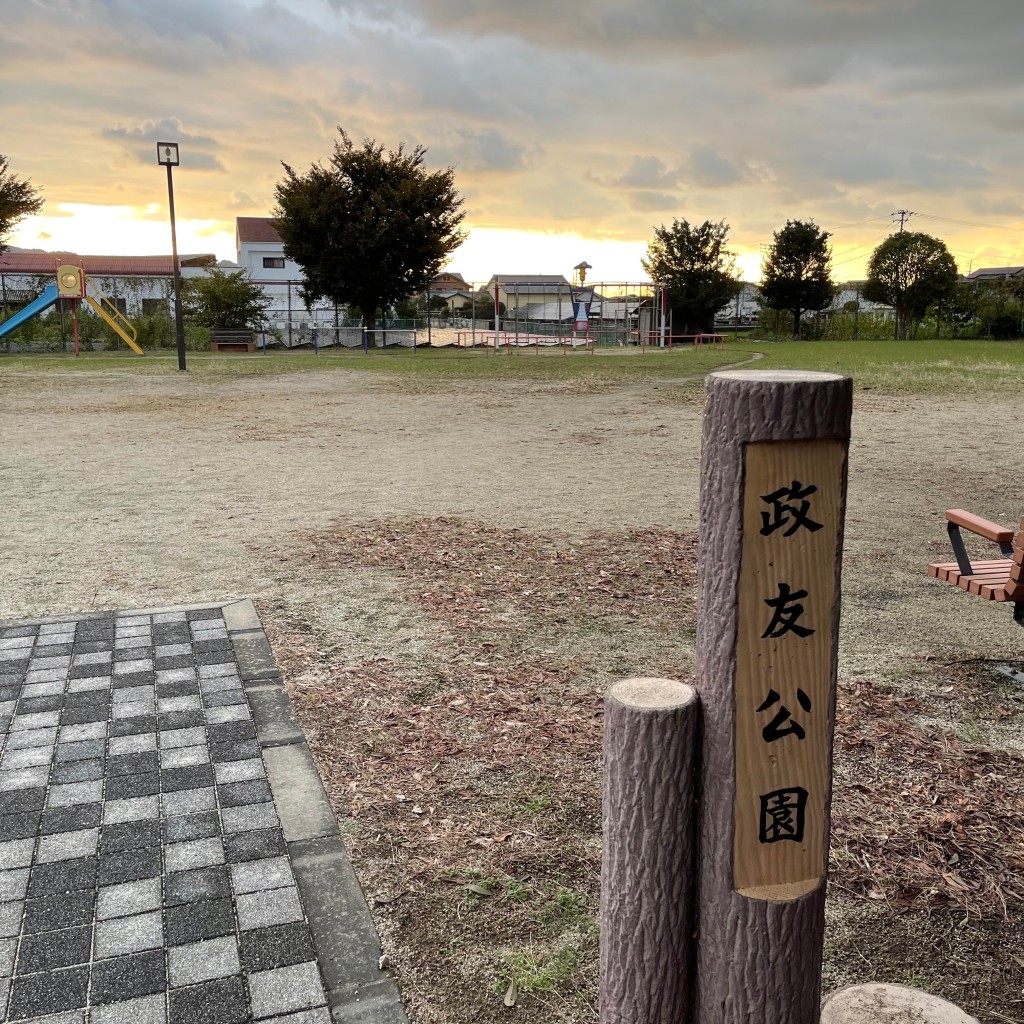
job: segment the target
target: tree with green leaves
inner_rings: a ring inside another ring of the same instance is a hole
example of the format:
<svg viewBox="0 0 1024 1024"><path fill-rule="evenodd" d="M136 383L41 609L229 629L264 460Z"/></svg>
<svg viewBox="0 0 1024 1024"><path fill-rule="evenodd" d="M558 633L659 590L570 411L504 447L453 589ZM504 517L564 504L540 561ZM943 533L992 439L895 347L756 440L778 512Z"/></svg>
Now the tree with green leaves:
<svg viewBox="0 0 1024 1024"><path fill-rule="evenodd" d="M959 282L951 290L936 303L937 330L941 331L941 323L944 322L950 326L953 339L958 338L963 331L973 326L978 317L981 296L975 283Z"/></svg>
<svg viewBox="0 0 1024 1024"><path fill-rule="evenodd" d="M916 232L899 232L884 240L874 251L868 263L868 276L861 293L867 300L892 306L896 315L897 337L907 339L911 324L921 319L930 307L943 301L956 286L958 275L955 261L942 241L927 234Z"/></svg>
<svg viewBox="0 0 1024 1024"><path fill-rule="evenodd" d="M11 229L24 217L39 213L43 206L44 201L37 188L28 180L18 178L9 171L9 159L0 153L0 253L6 250L6 239Z"/></svg>
<svg viewBox="0 0 1024 1024"><path fill-rule="evenodd" d="M688 221L674 219L671 227L658 227L641 264L653 280L666 286L668 303L672 311L673 332L681 334L693 334L712 330L716 313L738 294L741 284L735 277L735 256L725 248L729 228L725 222L706 221L700 225L691 226Z"/></svg>
<svg viewBox="0 0 1024 1024"><path fill-rule="evenodd" d="M323 297L358 309L372 340L378 313L424 290L466 236L459 228L463 219L462 200L454 187L454 168L429 173L425 168L425 148L389 150L369 138L357 147L341 127L328 167L316 162L302 175L284 163L285 177L276 185L274 218L287 256L300 266L306 279L302 289L307 303Z"/></svg>
<svg viewBox="0 0 1024 1024"><path fill-rule="evenodd" d="M207 275L185 278L182 283L182 308L185 319L198 326L210 329L243 329L256 330L266 322L266 309L270 302L260 285L252 281L244 270L228 273L218 268L211 268Z"/></svg>
<svg viewBox="0 0 1024 1024"><path fill-rule="evenodd" d="M821 229L812 221L788 220L785 226L774 233L773 243L767 254L760 291L763 305L771 310L787 310L793 315L794 337L799 340L801 336L801 318L804 311L820 311L828 307L834 298L835 287L831 277L831 250L828 243L829 233Z"/></svg>

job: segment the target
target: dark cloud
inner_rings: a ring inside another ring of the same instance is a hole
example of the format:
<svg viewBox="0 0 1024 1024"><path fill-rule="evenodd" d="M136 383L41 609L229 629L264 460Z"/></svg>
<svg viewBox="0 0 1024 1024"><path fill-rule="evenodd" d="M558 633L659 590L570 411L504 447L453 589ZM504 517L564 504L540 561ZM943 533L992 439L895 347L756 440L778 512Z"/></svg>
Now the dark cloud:
<svg viewBox="0 0 1024 1024"><path fill-rule="evenodd" d="M743 181L747 176L731 162L721 156L709 145L699 145L692 150L688 166L688 175L700 186L710 188L733 185Z"/></svg>
<svg viewBox="0 0 1024 1024"><path fill-rule="evenodd" d="M179 119L174 117L148 122L132 127L120 127L101 129L101 137L125 144L125 150L135 161L151 165L155 160L155 147L158 142L178 142L181 167L194 170L212 170L226 173L226 169L213 151L218 148L218 143L212 137L186 130Z"/></svg>
<svg viewBox="0 0 1024 1024"><path fill-rule="evenodd" d="M678 172L668 170L663 162L656 156L648 156L644 157L636 156L626 173L616 180L616 184L627 188L644 189L661 189L674 187L678 180Z"/></svg>
<svg viewBox="0 0 1024 1024"><path fill-rule="evenodd" d="M633 210L645 212L659 212L677 210L681 207L681 201L678 196L666 193L647 191L638 191L631 194L630 205Z"/></svg>

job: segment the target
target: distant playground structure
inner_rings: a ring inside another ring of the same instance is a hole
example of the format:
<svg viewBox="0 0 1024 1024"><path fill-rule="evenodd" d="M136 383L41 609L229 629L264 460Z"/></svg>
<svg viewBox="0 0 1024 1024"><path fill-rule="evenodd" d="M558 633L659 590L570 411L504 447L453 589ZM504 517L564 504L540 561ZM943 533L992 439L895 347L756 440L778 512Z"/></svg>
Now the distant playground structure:
<svg viewBox="0 0 1024 1024"><path fill-rule="evenodd" d="M493 278L482 286L459 279L455 288L431 288L416 296L422 308L415 319L388 317L379 320L373 333L376 346L504 350L560 348L564 350L632 347L669 349L676 345L698 346L707 342L721 343L721 334L693 334L674 329L664 287L650 281L581 283L571 284L559 275L529 275L513 278ZM255 334L257 348L366 348L367 338L359 320L326 306L305 310L291 292L299 282L283 282L286 289L267 310L267 326ZM754 320L747 303L729 309L730 318L716 324L715 331L741 329Z"/></svg>
<svg viewBox="0 0 1024 1024"><path fill-rule="evenodd" d="M146 353L137 343L138 333L134 325L117 308L114 303L89 285L84 267L71 264L60 264L55 267L56 282L47 285L38 297L0 323L0 340L33 318L39 316L61 300L69 301L72 309L74 348L75 354L79 355L78 303L83 300L132 351L141 356Z"/></svg>

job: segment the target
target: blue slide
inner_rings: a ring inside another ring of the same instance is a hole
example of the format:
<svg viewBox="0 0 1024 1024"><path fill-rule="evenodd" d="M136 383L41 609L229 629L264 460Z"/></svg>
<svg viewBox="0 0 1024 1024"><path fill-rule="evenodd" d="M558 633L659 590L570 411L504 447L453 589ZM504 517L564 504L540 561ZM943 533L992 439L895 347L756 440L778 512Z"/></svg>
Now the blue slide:
<svg viewBox="0 0 1024 1024"><path fill-rule="evenodd" d="M50 284L40 296L27 306L17 312L0 324L0 338L14 330L28 320L49 308L59 300L57 284Z"/></svg>

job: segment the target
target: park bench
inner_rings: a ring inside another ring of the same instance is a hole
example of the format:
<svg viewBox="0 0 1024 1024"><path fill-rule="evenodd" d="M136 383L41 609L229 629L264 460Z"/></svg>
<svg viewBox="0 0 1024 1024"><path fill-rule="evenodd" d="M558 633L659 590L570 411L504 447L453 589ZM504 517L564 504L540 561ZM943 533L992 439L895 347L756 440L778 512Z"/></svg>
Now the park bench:
<svg viewBox="0 0 1024 1024"><path fill-rule="evenodd" d="M1013 531L961 509L951 509L946 512L947 528L956 562L947 563L933 563L928 566L928 575L952 584L986 600L1003 603L1012 602L1014 606L1014 620L1024 626L1024 518L1022 518L1020 531L1015 539ZM1002 558L972 561L965 549L961 528L998 545Z"/></svg>

